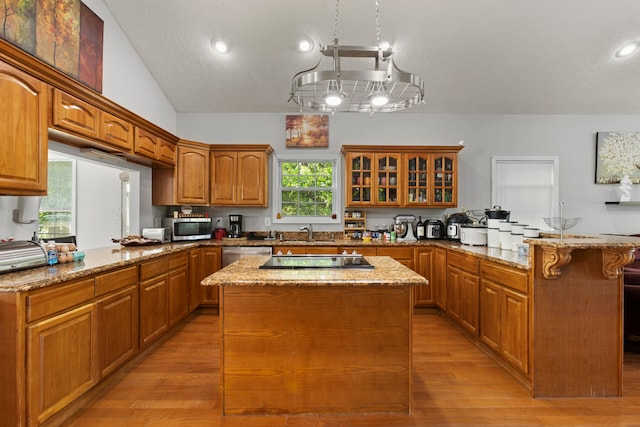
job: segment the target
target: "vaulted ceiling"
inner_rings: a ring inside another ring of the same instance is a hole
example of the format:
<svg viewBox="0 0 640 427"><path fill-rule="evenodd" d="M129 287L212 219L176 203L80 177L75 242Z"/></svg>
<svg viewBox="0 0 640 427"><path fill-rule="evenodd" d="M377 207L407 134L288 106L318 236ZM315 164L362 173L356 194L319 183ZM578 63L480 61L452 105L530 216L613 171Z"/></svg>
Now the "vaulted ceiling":
<svg viewBox="0 0 640 427"><path fill-rule="evenodd" d="M636 0L379 0L381 38L393 44L397 67L421 76L425 82L425 103L409 110L413 112L501 114L636 114L640 113L640 53L626 58L616 58L615 53L626 41L640 40L640 2ZM333 43L336 2L329 0L104 0L114 16L177 112L298 112L300 107L288 101L292 77L296 72L313 67L321 57L318 46ZM342 0L340 4L337 32L341 45L376 45L375 0ZM309 36L316 45L311 53L300 53L295 46L302 36ZM212 49L211 41L219 38L228 41L231 50L223 56ZM326 57L320 68L331 69L331 61Z"/></svg>

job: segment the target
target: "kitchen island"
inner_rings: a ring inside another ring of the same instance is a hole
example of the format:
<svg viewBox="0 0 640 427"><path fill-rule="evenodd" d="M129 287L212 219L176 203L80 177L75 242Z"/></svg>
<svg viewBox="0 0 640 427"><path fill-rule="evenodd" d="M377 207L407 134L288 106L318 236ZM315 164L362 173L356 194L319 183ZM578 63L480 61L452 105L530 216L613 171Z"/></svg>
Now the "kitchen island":
<svg viewBox="0 0 640 427"><path fill-rule="evenodd" d="M411 372L412 286L428 284L426 279L389 257L366 257L374 269L321 269L265 270L259 269L270 257L245 257L202 280L205 286L220 285L221 363L221 406L223 415L319 413L411 413Z"/></svg>

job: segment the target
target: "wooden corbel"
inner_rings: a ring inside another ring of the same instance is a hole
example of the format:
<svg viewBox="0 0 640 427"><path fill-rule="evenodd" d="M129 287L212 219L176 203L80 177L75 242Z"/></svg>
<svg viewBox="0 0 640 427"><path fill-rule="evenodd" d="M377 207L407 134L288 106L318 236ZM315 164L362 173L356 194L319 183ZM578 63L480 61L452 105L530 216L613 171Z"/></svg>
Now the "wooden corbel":
<svg viewBox="0 0 640 427"><path fill-rule="evenodd" d="M624 248L622 249L604 249L602 252L602 272L605 279L614 279L620 277L623 273L623 267L628 264L634 261L635 257L635 249Z"/></svg>
<svg viewBox="0 0 640 427"><path fill-rule="evenodd" d="M560 275L560 269L571 261L571 253L573 248L542 247L542 274L545 279L557 279Z"/></svg>

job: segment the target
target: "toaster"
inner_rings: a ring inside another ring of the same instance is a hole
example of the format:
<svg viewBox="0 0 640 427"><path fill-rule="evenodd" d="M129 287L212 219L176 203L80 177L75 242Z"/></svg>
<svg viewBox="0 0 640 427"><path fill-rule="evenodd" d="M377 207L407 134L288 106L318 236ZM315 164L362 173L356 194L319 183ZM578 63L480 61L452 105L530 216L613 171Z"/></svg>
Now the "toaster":
<svg viewBox="0 0 640 427"><path fill-rule="evenodd" d="M171 242L171 229L168 227L160 227L156 228L142 228L142 237L148 239L152 239L161 241L162 243L166 243Z"/></svg>

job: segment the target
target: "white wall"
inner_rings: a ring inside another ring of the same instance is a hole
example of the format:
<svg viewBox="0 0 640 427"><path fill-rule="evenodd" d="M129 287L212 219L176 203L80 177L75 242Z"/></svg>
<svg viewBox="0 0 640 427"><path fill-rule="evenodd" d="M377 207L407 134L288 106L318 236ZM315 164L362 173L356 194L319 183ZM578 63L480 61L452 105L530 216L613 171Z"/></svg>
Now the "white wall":
<svg viewBox="0 0 640 427"><path fill-rule="evenodd" d="M324 151L302 150L306 152L325 152L338 153L342 144L405 145L457 145L460 140L465 140L465 147L459 155L459 208L483 209L491 206L491 156L560 156L560 200L565 202L565 216L583 216L583 222L571 231L581 233L640 233L640 207L605 205L605 201L616 200L616 185L595 185L595 149L596 131L638 130L638 115L436 115L405 112L374 115L339 114L330 118L330 148ZM178 114L177 127L179 137L210 143L265 143L273 146L277 154L295 152L284 148L284 114ZM368 226L389 221L398 211L386 209L370 209L368 213ZM264 229L263 216L272 214L267 210L249 211L249 223L260 229ZM423 209L410 212L425 217L440 217L445 211ZM632 200L640 200L640 186L633 185ZM230 212L214 208L212 214L222 216Z"/></svg>

